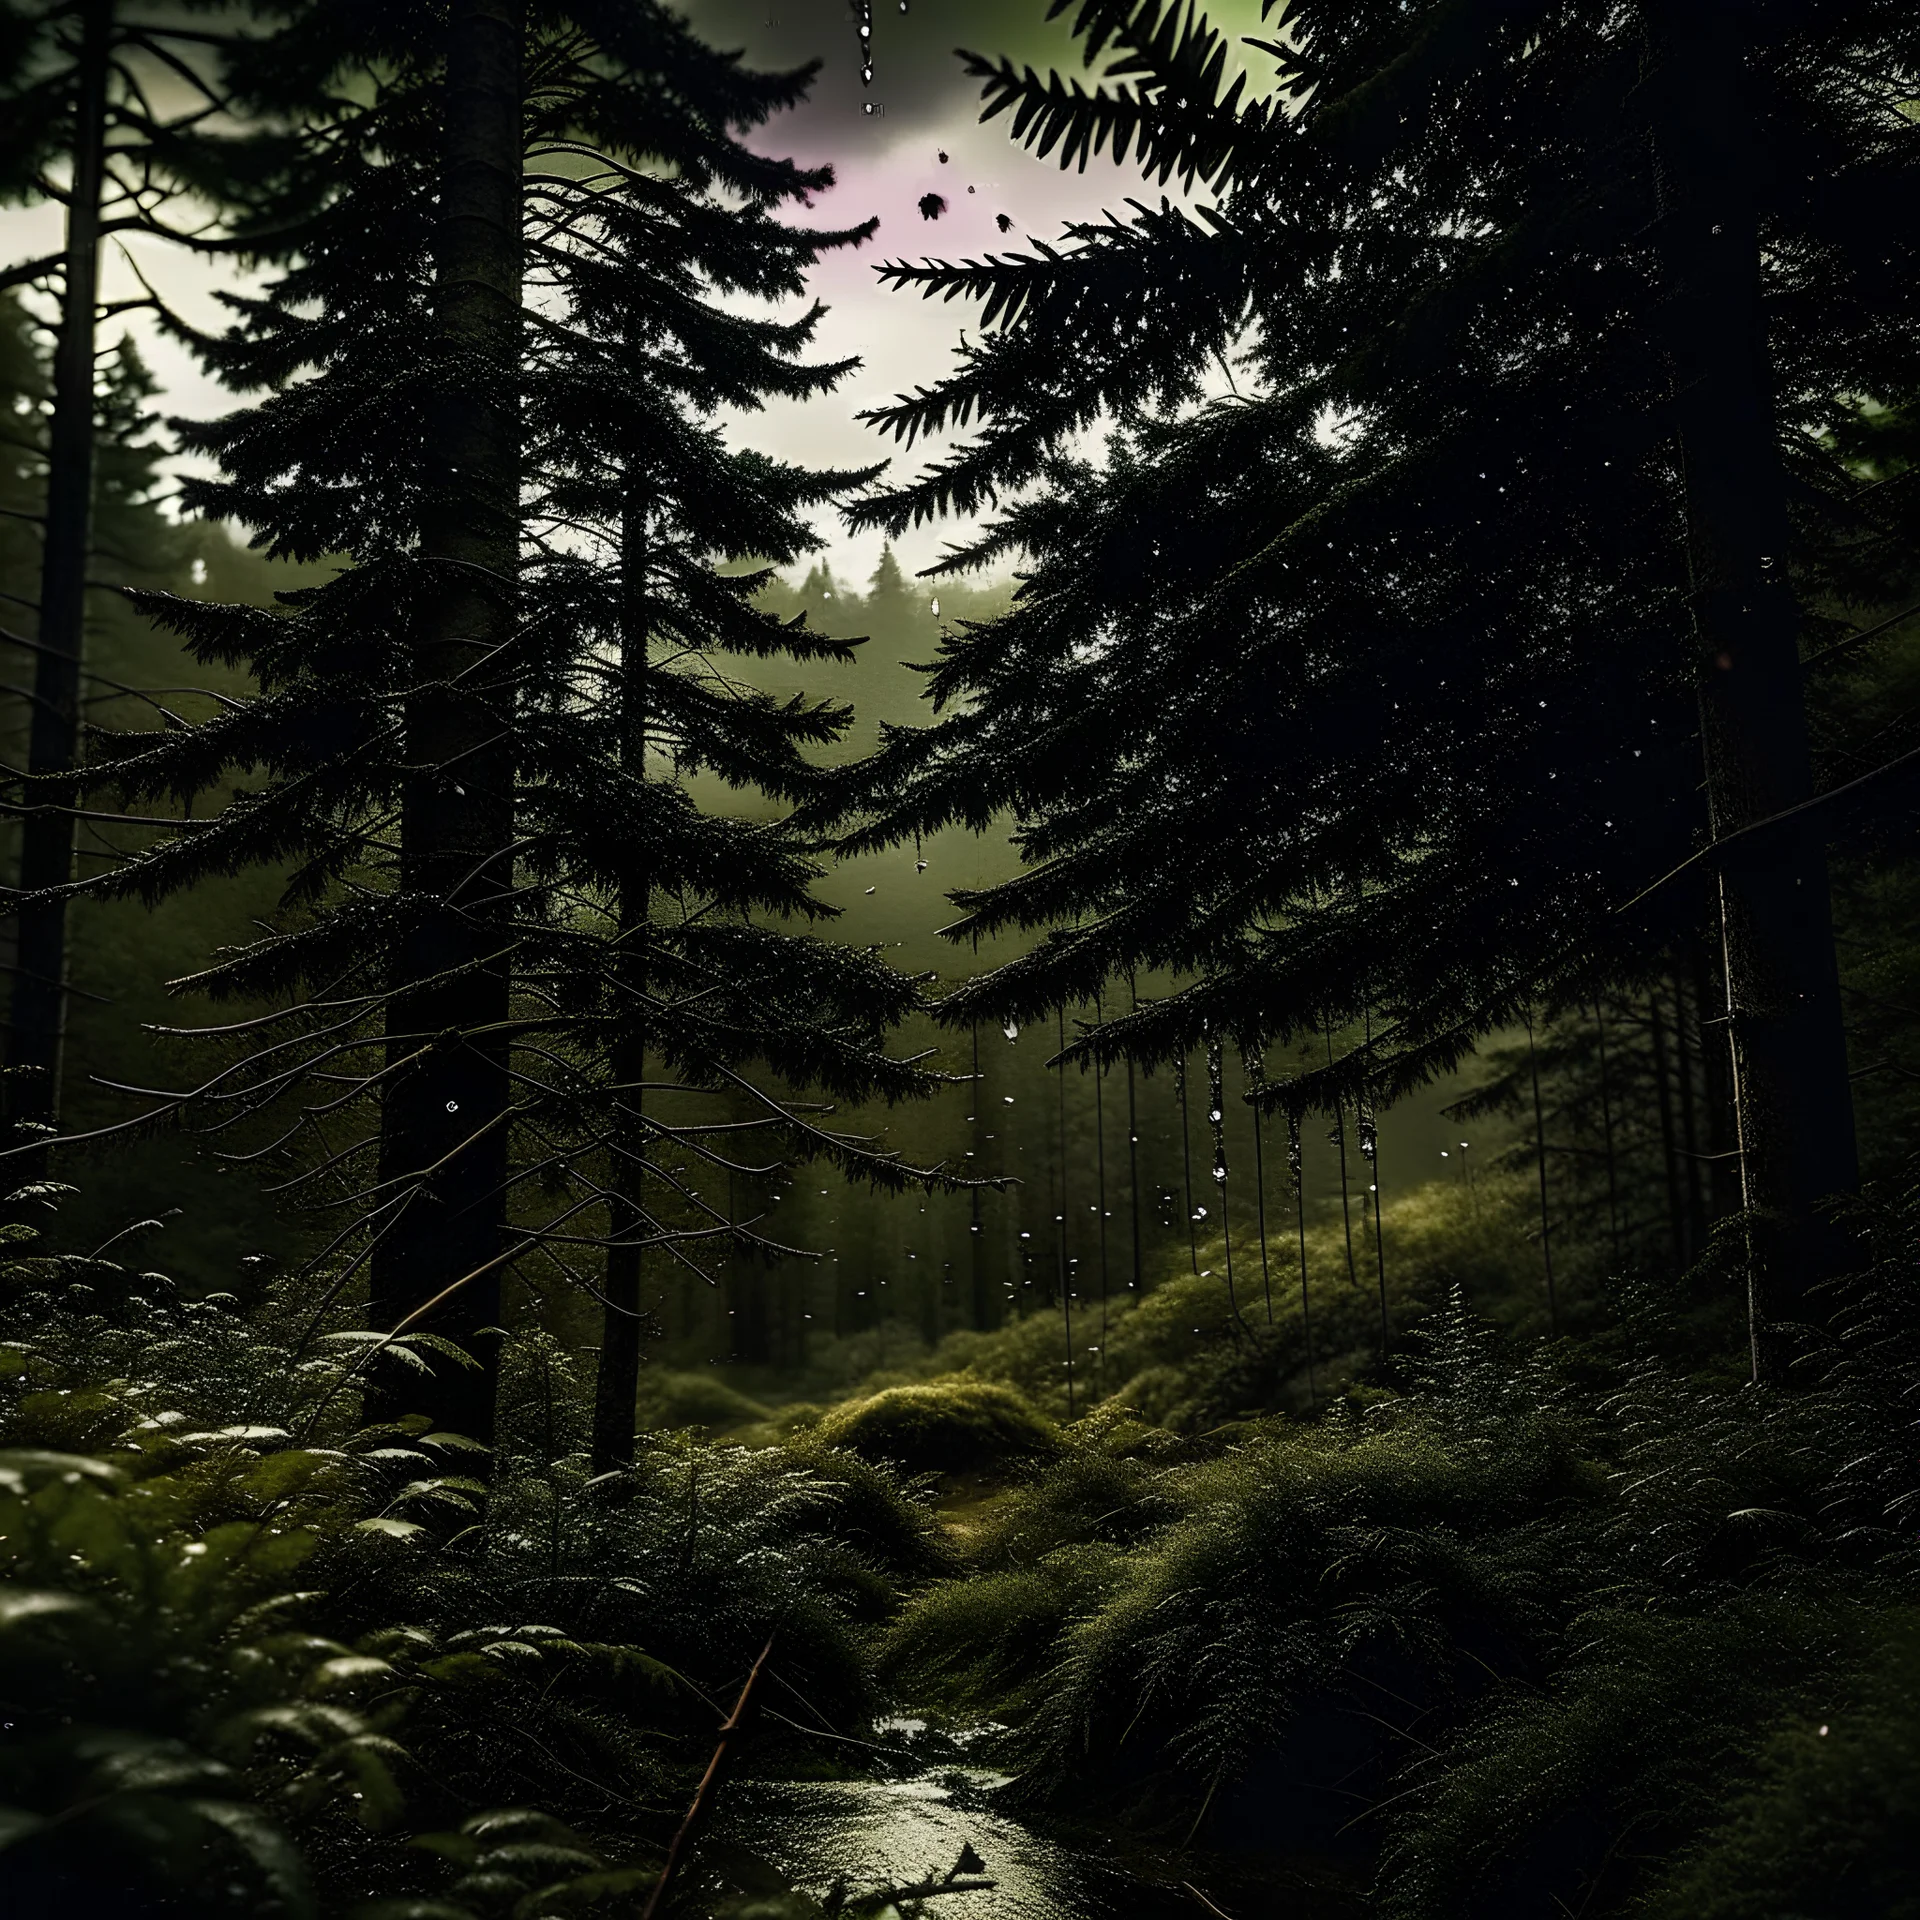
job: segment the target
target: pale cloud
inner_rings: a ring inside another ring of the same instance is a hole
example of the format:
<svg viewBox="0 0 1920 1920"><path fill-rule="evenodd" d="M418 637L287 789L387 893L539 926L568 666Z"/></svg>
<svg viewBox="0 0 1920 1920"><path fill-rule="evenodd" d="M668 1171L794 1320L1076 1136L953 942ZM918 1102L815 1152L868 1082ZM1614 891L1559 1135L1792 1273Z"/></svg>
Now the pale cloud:
<svg viewBox="0 0 1920 1920"><path fill-rule="evenodd" d="M976 307L883 288L876 270L883 262L976 259L1030 250L1029 236L1057 243L1065 223L1128 215L1125 200L1207 202L1210 195L1144 181L1136 165L1096 155L1080 171L1038 158L1010 138L1011 114L980 125L979 87L954 55L955 44L1092 84L1064 18L1047 23L1040 0L914 0L903 17L895 0L873 0L874 83L863 89L859 71L858 5L845 0L696 0L684 9L713 46L742 49L747 66L785 69L817 56L823 62L809 99L747 135L755 150L837 170L834 188L782 216L795 224L846 228L877 214L882 224L871 241L825 256L809 276L808 293L828 304L808 360L860 357L861 363L829 397L726 418L735 442L813 465L860 466L891 457L888 481L904 480L953 442L937 438L904 452L853 415L947 373L962 329L977 337ZM226 324L217 293L249 284L235 265L131 235L105 250L102 292L112 301L139 297L134 265L190 323L213 329ZM238 404L142 312L110 325L133 332L163 385L162 404L169 413L206 418ZM60 212L45 205L0 210L0 260L20 260L60 246ZM815 516L833 570L842 580L865 581L880 556L880 535L849 536L831 511ZM1265 56L1236 44L1239 35L1273 38L1277 28L1261 22L1259 0L1235 0L1208 12L1258 80L1272 70ZM955 519L912 529L896 545L909 572L930 565L979 524ZM923 219L917 203L932 192L948 203L938 219ZM995 219L1004 212L1014 224L1002 234Z"/></svg>

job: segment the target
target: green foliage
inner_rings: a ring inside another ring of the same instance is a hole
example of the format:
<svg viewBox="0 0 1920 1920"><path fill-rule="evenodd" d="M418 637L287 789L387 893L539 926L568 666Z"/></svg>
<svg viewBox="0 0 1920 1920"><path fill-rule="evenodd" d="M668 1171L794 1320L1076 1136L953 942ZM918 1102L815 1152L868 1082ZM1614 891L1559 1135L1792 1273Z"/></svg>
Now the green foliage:
<svg viewBox="0 0 1920 1920"><path fill-rule="evenodd" d="M895 1465L911 1473L1002 1470L1055 1455L1061 1446L1055 1429L1010 1388L989 1381L949 1378L918 1385L896 1386L836 1408L811 1430L817 1442Z"/></svg>
<svg viewBox="0 0 1920 1920"><path fill-rule="evenodd" d="M1754 1783L1715 1816L1705 1836L1637 1911L1654 1920L1909 1920L1920 1911L1920 1889L1914 1873L1913 1835L1920 1830L1920 1623L1911 1609L1893 1611L1868 1624L1872 1644L1865 1660L1838 1685L1824 1687L1801 1721L1776 1732L1761 1752Z"/></svg>
<svg viewBox="0 0 1920 1920"><path fill-rule="evenodd" d="M1457 1914L1502 1888L1537 1897L1551 1885L1611 1904L1631 1883L1631 1866L1609 1858L1615 1838L1632 1835L1634 1856L1654 1859L1720 1816L1730 1784L1739 1781L1756 1732L1785 1714L1799 1717L1830 1692L1836 1672L1859 1657L1871 1619L1860 1608L1747 1595L1707 1616L1603 1609L1580 1618L1578 1644L1545 1691L1507 1681L1424 1781L1419 1816L1404 1822L1389 1857L1385 1912L1396 1917Z"/></svg>
<svg viewBox="0 0 1920 1920"><path fill-rule="evenodd" d="M1308 1223L1308 1300L1303 1313L1296 1244L1271 1220L1269 1266L1264 1286L1257 1255L1236 1249L1236 1318L1225 1285L1226 1254L1218 1236L1198 1242L1199 1274L1187 1271L1185 1249L1142 1295L1116 1291L1105 1304L1081 1292L1074 1323L1098 1349L1076 1362L1078 1408L1112 1401L1149 1426L1200 1433L1242 1415L1280 1409L1302 1415L1377 1371L1380 1303L1371 1227L1355 1222L1352 1269L1339 1215ZM1461 1286L1477 1311L1510 1332L1546 1330L1539 1250L1526 1237L1532 1198L1522 1175L1478 1174L1471 1194L1452 1182L1432 1181L1402 1193L1384 1208L1388 1306L1396 1342ZM930 1349L896 1328L837 1342L836 1359L873 1361L874 1371L844 1382L858 1395L940 1378L1002 1382L1058 1422L1068 1417L1062 1322L1057 1310L1041 1310L989 1331L957 1330Z"/></svg>
<svg viewBox="0 0 1920 1920"><path fill-rule="evenodd" d="M1025 1716L1039 1709L1050 1686L1061 1636L1125 1576L1114 1550L1071 1544L1041 1556L1031 1564L940 1585L912 1598L889 1630L882 1645L883 1668L911 1690L911 1696L956 1712L1000 1718Z"/></svg>
<svg viewBox="0 0 1920 1920"><path fill-rule="evenodd" d="M844 1448L825 1445L812 1432L802 1432L789 1443L787 1455L832 1492L834 1533L874 1566L902 1584L951 1570L952 1559L927 1502L925 1481L905 1479L887 1463L868 1460ZM879 1612L890 1613L897 1593L889 1585Z"/></svg>
<svg viewBox="0 0 1920 1920"><path fill-rule="evenodd" d="M1190 1783L1241 1775L1307 1698L1326 1689L1353 1690L1390 1655L1437 1699L1452 1692L1456 1649L1472 1643L1537 1658L1560 1601L1585 1569L1567 1550L1566 1513L1592 1503L1598 1491L1570 1430L1533 1410L1502 1411L1467 1436L1401 1402L1385 1426L1345 1418L1302 1432L1271 1422L1204 1463L1161 1469L1178 1518L1130 1555L1112 1594L1064 1634L1043 1705L1028 1726L1037 1777L1067 1769L1095 1781L1143 1751Z"/></svg>
<svg viewBox="0 0 1920 1920"><path fill-rule="evenodd" d="M927 1515L885 1470L839 1451L760 1452L658 1433L629 1472L595 1476L587 1452L588 1400L567 1353L537 1334L507 1344L490 1478L471 1471L482 1449L415 1416L362 1425L361 1394L369 1370L392 1369L399 1385L451 1357L431 1336L371 1347L283 1284L259 1284L254 1298L185 1299L165 1277L37 1251L15 1227L0 1262L0 1701L12 1726L0 1772L0 1872L21 1885L151 1900L194 1891L211 1913L329 1913L373 1887L408 1911L560 1914L631 1896L649 1880L711 1746L714 1710L773 1632L776 1679L837 1728L861 1728L878 1702L859 1633L895 1610L898 1584L947 1567ZM769 1722L762 1751L807 1753L805 1733Z"/></svg>
<svg viewBox="0 0 1920 1920"><path fill-rule="evenodd" d="M298 1915L313 1912L315 1897L307 1856L353 1821L375 1831L398 1814L397 1747L361 1699L390 1668L300 1625L315 1596L297 1585L317 1543L313 1531L284 1521L318 1466L282 1452L268 1463L219 1435L198 1435L167 1447L191 1450L198 1471L136 1478L109 1460L18 1449L0 1455L0 1686L11 1728L0 1769L6 1871L55 1879L63 1867L102 1891L149 1882L198 1887L212 1911ZM242 1499L264 1500L273 1519L229 1521L195 1530L180 1523L207 1498L216 1474Z"/></svg>
<svg viewBox="0 0 1920 1920"><path fill-rule="evenodd" d="M1597 1912L1896 1912L1914 1776L1911 1725L1915 1555L1908 1521L1920 1500L1920 1444L1910 1409L1920 1202L1909 1196L1861 1210L1872 1271L1837 1287L1830 1334L1808 1335L1794 1386L1756 1390L1724 1359L1696 1365L1683 1292L1629 1291L1611 1348L1542 1347L1520 1357L1455 1294L1413 1330L1392 1391L1352 1389L1312 1423L1268 1413L1183 1436L1149 1424L1117 1394L1066 1432L1066 1451L1026 1484L953 1516L964 1573L914 1594L882 1639L884 1667L918 1701L999 1721L1020 1798L1168 1822L1171 1833L1249 1817L1257 1834L1308 1833L1330 1796L1340 1830L1378 1860L1374 1910L1398 1920L1574 1906Z"/></svg>

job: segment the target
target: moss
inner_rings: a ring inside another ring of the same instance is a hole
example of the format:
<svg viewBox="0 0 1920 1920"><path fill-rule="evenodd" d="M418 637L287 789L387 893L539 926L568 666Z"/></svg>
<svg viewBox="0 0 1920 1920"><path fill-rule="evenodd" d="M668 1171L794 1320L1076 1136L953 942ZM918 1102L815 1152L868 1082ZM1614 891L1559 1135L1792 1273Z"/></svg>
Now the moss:
<svg viewBox="0 0 1920 1920"><path fill-rule="evenodd" d="M698 1428L710 1433L728 1432L770 1419L769 1409L707 1373L654 1370L643 1375L636 1408L641 1425L662 1429Z"/></svg>
<svg viewBox="0 0 1920 1920"><path fill-rule="evenodd" d="M889 1462L909 1472L950 1473L1002 1468L1057 1456L1062 1444L1057 1429L1012 1389L998 1383L962 1378L891 1388L832 1410L813 1431L821 1444L845 1449L864 1458Z"/></svg>

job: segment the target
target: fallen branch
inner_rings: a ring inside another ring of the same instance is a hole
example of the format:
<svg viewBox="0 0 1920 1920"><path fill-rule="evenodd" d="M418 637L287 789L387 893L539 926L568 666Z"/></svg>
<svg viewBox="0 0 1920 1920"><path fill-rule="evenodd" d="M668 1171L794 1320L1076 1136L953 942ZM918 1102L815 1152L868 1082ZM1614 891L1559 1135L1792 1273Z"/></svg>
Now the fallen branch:
<svg viewBox="0 0 1920 1920"><path fill-rule="evenodd" d="M771 1653L774 1637L770 1635L748 1676L729 1719L720 1728L716 1747L686 1814L670 1846L660 1876L643 1915L643 1920L656 1920L681 1861L711 1801L734 1738L740 1732L764 1665Z"/></svg>

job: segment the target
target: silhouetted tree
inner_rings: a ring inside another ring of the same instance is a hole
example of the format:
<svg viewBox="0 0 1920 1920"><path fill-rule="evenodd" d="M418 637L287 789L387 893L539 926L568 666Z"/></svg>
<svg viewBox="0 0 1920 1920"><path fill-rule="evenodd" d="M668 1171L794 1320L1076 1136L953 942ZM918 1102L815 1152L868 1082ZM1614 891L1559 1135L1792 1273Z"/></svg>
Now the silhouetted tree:
<svg viewBox="0 0 1920 1920"><path fill-rule="evenodd" d="M844 793L858 847L1013 812L1031 871L960 901L956 939L1021 926L1051 936L945 1001L946 1018L1039 1017L1139 967L1193 983L1076 1041L1096 1057L1177 1058L1212 1024L1250 1047L1372 1017L1372 1043L1270 1090L1272 1104L1384 1103L1460 1060L1478 1035L1659 969L1698 929L1708 840L1748 829L1724 867L1748 1198L1786 1220L1787 1239L1762 1258L1784 1308L1825 1265L1811 1203L1851 1179L1851 1134L1818 847L1844 808L1757 828L1807 795L1792 636L1831 637L1874 594L1901 531L1892 497L1868 491L1841 445L1861 396L1911 392L1917 303L1913 22L1881 4L1769 10L1745 46L1691 29L1717 9L1291 7L1275 87L1243 105L1212 27L1133 0L1083 0L1073 20L1090 60L1117 45L1127 86L1069 91L969 54L991 116L1014 107L1016 135L1081 166L1110 139L1150 174L1206 180L1220 203L1198 220L1168 206L1068 229L1071 251L885 269L897 286L980 297L988 333L947 380L864 416L904 441L980 416L982 429L915 481L854 504L849 524L889 532L1041 483L934 575L1021 548L1034 560L1012 613L947 645L930 685L949 716L926 734L895 733ZM1236 347L1252 389L1197 407L1203 375ZM1730 645L1755 693L1743 719L1714 705ZM1106 410L1115 422L1100 466L1060 447ZM1715 730L1702 809L1698 712L1703 696ZM1746 330L1697 387L1739 300ZM1712 79L1712 124L1686 123L1686 102Z"/></svg>

